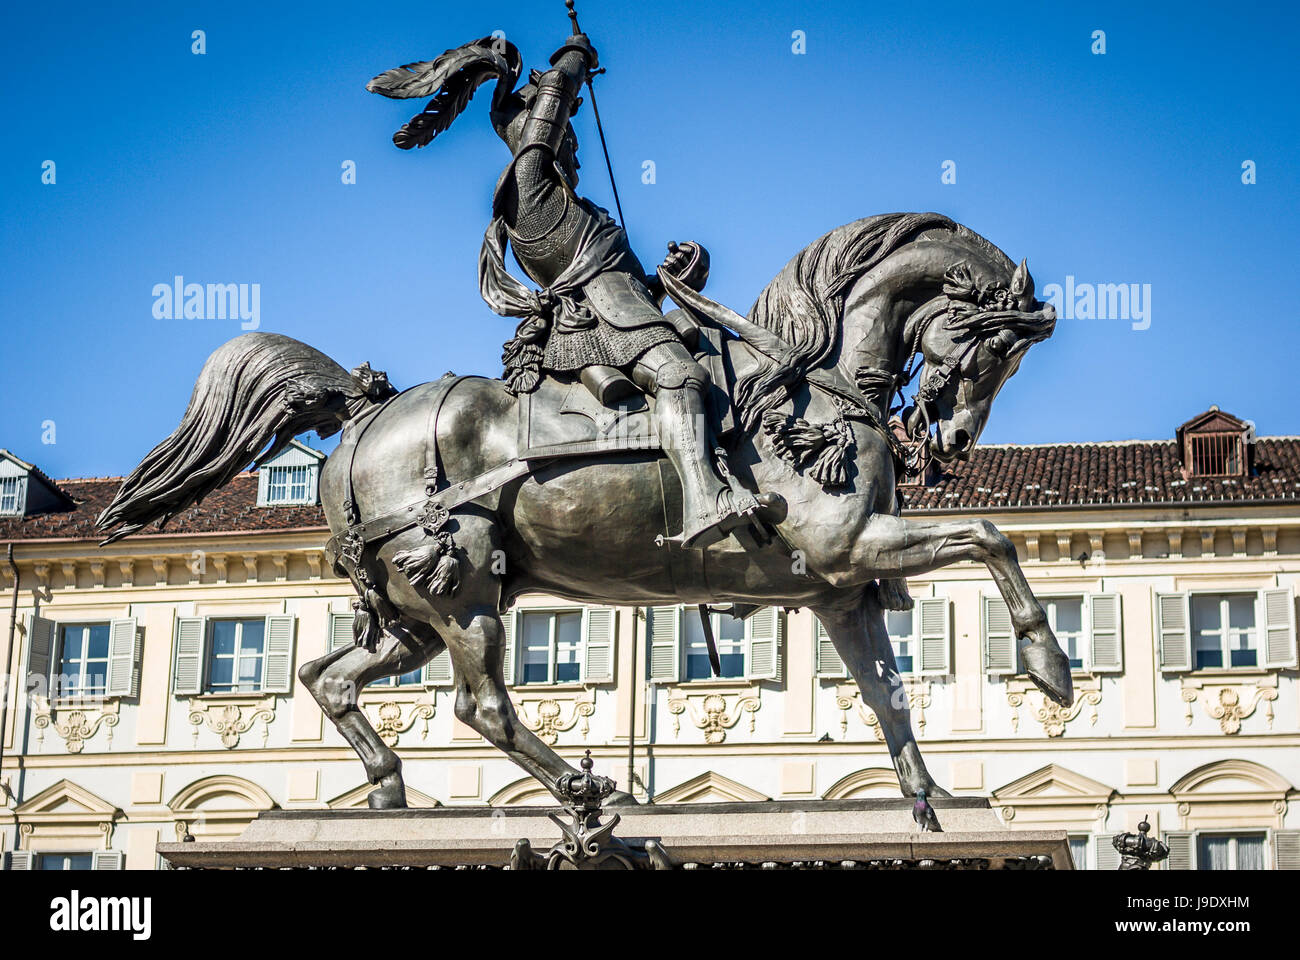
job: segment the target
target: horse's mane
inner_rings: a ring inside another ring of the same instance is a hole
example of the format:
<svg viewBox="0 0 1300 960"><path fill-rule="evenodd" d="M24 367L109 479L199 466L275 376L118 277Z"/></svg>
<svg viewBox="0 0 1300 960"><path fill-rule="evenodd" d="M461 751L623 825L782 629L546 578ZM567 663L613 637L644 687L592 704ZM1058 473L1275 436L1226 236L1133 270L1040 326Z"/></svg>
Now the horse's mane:
<svg viewBox="0 0 1300 960"><path fill-rule="evenodd" d="M932 228L962 229L954 221L938 213L896 213L868 217L840 227L817 239L791 259L759 295L747 318L770 331L794 348L782 361L741 379L736 388L736 399L743 423L752 428L764 413L783 403L807 372L824 364L838 344L844 295L855 280L920 232Z"/></svg>

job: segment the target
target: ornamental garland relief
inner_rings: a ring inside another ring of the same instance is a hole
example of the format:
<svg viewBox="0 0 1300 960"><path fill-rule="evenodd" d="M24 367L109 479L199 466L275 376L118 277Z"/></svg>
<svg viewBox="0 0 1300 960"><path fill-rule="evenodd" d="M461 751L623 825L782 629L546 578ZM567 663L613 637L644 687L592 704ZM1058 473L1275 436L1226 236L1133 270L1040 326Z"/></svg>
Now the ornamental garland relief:
<svg viewBox="0 0 1300 960"><path fill-rule="evenodd" d="M856 685L842 684L836 687L836 706L841 712L840 722L842 738L847 738L850 712L855 713L864 725L871 729L877 742L885 742L885 736L877 713L862 701L860 689ZM904 679L904 688L907 692L908 705L916 725L918 738L924 737L926 722L925 710L931 706L931 684L929 680L913 679Z"/></svg>
<svg viewBox="0 0 1300 960"><path fill-rule="evenodd" d="M435 706L431 699L401 700L393 696L379 700L361 704L376 732L389 748L396 747L402 734L412 729L417 723L421 723L420 736L421 741L427 740L429 721L436 714Z"/></svg>
<svg viewBox="0 0 1300 960"><path fill-rule="evenodd" d="M588 719L595 713L594 691L588 691L585 700L577 696L566 698L557 696L538 699L520 699L517 709L519 716L526 727L533 732L545 743L551 746L557 745L559 734L579 727L579 733L584 743L589 733Z"/></svg>
<svg viewBox="0 0 1300 960"><path fill-rule="evenodd" d="M1007 703L1012 708L1011 723L1013 734L1019 731L1021 707L1027 706L1031 716L1041 725L1045 735L1051 739L1063 736L1069 723L1077 718L1086 707L1090 708L1088 719L1090 726L1095 726L1098 720L1098 706L1102 697L1099 681L1095 678L1077 678L1075 683L1076 697L1071 707L1065 707L1047 698L1030 680L1012 680L1007 683Z"/></svg>
<svg viewBox="0 0 1300 960"><path fill-rule="evenodd" d="M46 697L36 697L33 726L37 729L38 750L43 748L45 729L52 729L58 737L64 741L67 752L73 754L81 753L87 741L93 738L102 725L106 731L107 745L111 749L113 729L119 722L119 705L117 700L78 702L64 706L53 704Z"/></svg>
<svg viewBox="0 0 1300 960"><path fill-rule="evenodd" d="M1182 677L1180 697L1186 705L1185 724L1190 727L1194 718L1193 704L1200 701L1207 717L1218 721L1221 732L1226 735L1235 735L1240 732L1243 721L1249 718L1262 706L1267 730L1273 729L1274 713L1272 704L1278 697L1276 673L1259 678L1253 685L1229 678L1213 679Z"/></svg>
<svg viewBox="0 0 1300 960"><path fill-rule="evenodd" d="M197 748L200 729L205 726L218 735L225 749L234 749L239 743L242 736L260 722L262 729L262 747L266 747L269 737L269 725L275 718L276 696L263 699L230 702L190 700L188 720L193 726L193 744Z"/></svg>

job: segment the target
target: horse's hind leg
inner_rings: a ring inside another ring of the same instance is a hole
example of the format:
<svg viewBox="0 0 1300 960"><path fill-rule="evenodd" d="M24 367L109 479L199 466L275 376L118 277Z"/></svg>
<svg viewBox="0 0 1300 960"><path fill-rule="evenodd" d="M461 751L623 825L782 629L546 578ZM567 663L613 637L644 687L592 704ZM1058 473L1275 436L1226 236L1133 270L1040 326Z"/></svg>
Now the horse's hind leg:
<svg viewBox="0 0 1300 960"><path fill-rule="evenodd" d="M367 796L369 806L377 809L406 807L405 792L400 759L383 741L358 706L358 694L367 684L377 679L409 672L418 668L443 649L443 642L428 625L402 620L401 636L383 632L374 652L358 646L342 647L300 668L298 675L329 718L362 760L369 782L379 786Z"/></svg>
<svg viewBox="0 0 1300 960"><path fill-rule="evenodd" d="M884 613L876 587L870 586L862 593L860 602L840 608L822 608L814 611L861 691L864 701L877 717L904 795L913 796L922 788L931 796L950 796L947 792L935 784L926 767L913 734L908 695L897 669L892 644L887 631Z"/></svg>

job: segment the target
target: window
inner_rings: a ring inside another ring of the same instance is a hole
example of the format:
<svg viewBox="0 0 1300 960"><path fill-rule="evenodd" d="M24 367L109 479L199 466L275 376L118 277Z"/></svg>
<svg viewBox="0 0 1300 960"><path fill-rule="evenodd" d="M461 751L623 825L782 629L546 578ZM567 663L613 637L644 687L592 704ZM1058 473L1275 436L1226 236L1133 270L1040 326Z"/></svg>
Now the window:
<svg viewBox="0 0 1300 960"><path fill-rule="evenodd" d="M1192 595L1191 600L1191 616L1194 662L1195 669L1208 669L1228 667L1253 667L1258 665L1258 635L1256 627L1256 594L1210 594Z"/></svg>
<svg viewBox="0 0 1300 960"><path fill-rule="evenodd" d="M1042 598L1041 602L1046 612L1049 625L1062 648L1067 654L1071 668L1081 670L1084 666L1085 637L1083 627L1083 597L1062 597L1060 598Z"/></svg>
<svg viewBox="0 0 1300 960"><path fill-rule="evenodd" d="M2 477L0 481L0 515L20 515L24 512L25 502L25 477Z"/></svg>
<svg viewBox="0 0 1300 960"><path fill-rule="evenodd" d="M266 504L306 504L312 502L311 487L311 475L313 467L306 465L272 466L264 468L268 471Z"/></svg>
<svg viewBox="0 0 1300 960"><path fill-rule="evenodd" d="M1197 853L1196 866L1198 870L1260 870L1265 868L1266 834L1198 834L1197 839Z"/></svg>
<svg viewBox="0 0 1300 960"><path fill-rule="evenodd" d="M1203 433L1189 433L1186 438L1186 453L1192 474L1200 476L1240 475L1244 473L1242 452L1243 440L1241 432L1207 432Z"/></svg>
<svg viewBox="0 0 1300 960"><path fill-rule="evenodd" d="M886 626L893 645L897 667L900 674L912 673L915 653L914 618L914 611L887 611L886 616Z"/></svg>
<svg viewBox="0 0 1300 960"><path fill-rule="evenodd" d="M1086 834L1069 834L1068 839L1070 850L1076 869L1080 870L1089 869L1089 860L1088 855L1090 844L1090 836Z"/></svg>
<svg viewBox="0 0 1300 960"><path fill-rule="evenodd" d="M522 661L520 683L527 684L578 682L581 678L582 610L569 611L526 611L521 614L520 645Z"/></svg>
<svg viewBox="0 0 1300 960"><path fill-rule="evenodd" d="M418 668L412 671L396 676L385 677L374 681L367 685L368 688L399 687L415 686L423 683L422 668Z"/></svg>
<svg viewBox="0 0 1300 960"><path fill-rule="evenodd" d="M59 624L59 668L51 683L51 695L55 697L81 697L107 694L110 652L110 623L95 623L91 624Z"/></svg>
<svg viewBox="0 0 1300 960"><path fill-rule="evenodd" d="M265 651L265 619L258 618L245 620L212 620L210 627L211 632L207 690L214 693L235 693L256 692L261 689Z"/></svg>
<svg viewBox="0 0 1300 960"><path fill-rule="evenodd" d="M710 617L721 666L720 678L738 678L745 676L745 622L724 613L711 613ZM703 680L713 677L703 626L697 611L685 611L685 680Z"/></svg>
<svg viewBox="0 0 1300 960"><path fill-rule="evenodd" d="M93 869L93 853L45 853L36 855L36 869L44 871L89 870Z"/></svg>

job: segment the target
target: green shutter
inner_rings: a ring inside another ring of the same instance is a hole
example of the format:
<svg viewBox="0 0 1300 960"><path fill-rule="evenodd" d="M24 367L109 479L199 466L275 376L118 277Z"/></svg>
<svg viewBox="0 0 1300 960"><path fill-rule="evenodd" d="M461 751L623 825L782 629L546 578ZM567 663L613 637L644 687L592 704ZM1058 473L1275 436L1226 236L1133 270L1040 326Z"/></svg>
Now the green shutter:
<svg viewBox="0 0 1300 960"><path fill-rule="evenodd" d="M351 612L330 614L329 631L327 646L327 652L331 652L340 647L354 643L353 627L355 614Z"/></svg>
<svg viewBox="0 0 1300 960"><path fill-rule="evenodd" d="M41 696L50 696L50 679L57 627L54 621L32 614L28 621L28 649L26 683L26 692Z"/></svg>
<svg viewBox="0 0 1300 960"><path fill-rule="evenodd" d="M847 678L848 673L845 665L820 619L814 617L815 625L816 663L816 672L819 677L835 679Z"/></svg>
<svg viewBox="0 0 1300 960"><path fill-rule="evenodd" d="M515 650L517 642L515 627L517 618L515 610L501 613L500 617L503 627L503 648L502 652L504 681L507 686L512 686L516 683L515 666Z"/></svg>
<svg viewBox="0 0 1300 960"><path fill-rule="evenodd" d="M202 617L177 618L175 634L175 653L173 677L173 693L177 695L199 695L202 691L206 642L206 619Z"/></svg>
<svg viewBox="0 0 1300 960"><path fill-rule="evenodd" d="M265 649L262 680L262 693L291 693L293 677L294 642L296 619L291 615L274 615L265 617Z"/></svg>
<svg viewBox="0 0 1300 960"><path fill-rule="evenodd" d="M1279 870L1300 870L1300 830L1280 830L1272 832L1273 859L1273 868Z"/></svg>
<svg viewBox="0 0 1300 960"><path fill-rule="evenodd" d="M1261 603L1264 613L1264 623L1263 666L1271 668L1292 668L1297 666L1297 648L1295 634L1295 613L1293 593L1291 587L1261 590Z"/></svg>
<svg viewBox="0 0 1300 960"><path fill-rule="evenodd" d="M1017 671L1017 642L1008 607L1001 597L983 596L982 601L982 626L985 666L986 673L993 675L1014 675Z"/></svg>
<svg viewBox="0 0 1300 960"><path fill-rule="evenodd" d="M1157 639L1161 671L1167 672L1184 672L1192 669L1190 621L1188 597L1186 593L1168 593L1156 595Z"/></svg>
<svg viewBox="0 0 1300 960"><path fill-rule="evenodd" d="M1190 870L1195 869L1195 851L1194 836L1192 832L1183 831L1165 832L1164 839L1169 850L1169 854L1164 864L1165 869L1174 870Z"/></svg>
<svg viewBox="0 0 1300 960"><path fill-rule="evenodd" d="M1096 673L1114 673L1122 671L1122 625L1120 599L1116 593L1092 594L1089 601L1090 641L1090 669Z"/></svg>
<svg viewBox="0 0 1300 960"><path fill-rule="evenodd" d="M951 673L950 659L951 655L950 606L947 597L918 598L916 605L915 622L919 623L917 673L924 675L946 675Z"/></svg>
<svg viewBox="0 0 1300 960"><path fill-rule="evenodd" d="M658 606L650 608L650 680L654 682L677 682L680 677L680 626L681 608L677 606Z"/></svg>
<svg viewBox="0 0 1300 960"><path fill-rule="evenodd" d="M587 608L584 612L584 629L585 643L583 656L584 662L584 678L587 682L604 683L613 681L613 646L615 622L615 610L607 607Z"/></svg>
<svg viewBox="0 0 1300 960"><path fill-rule="evenodd" d="M110 626L110 657L107 688L108 695L134 698L139 695L140 664L142 649L142 639L135 618L113 620Z"/></svg>
<svg viewBox="0 0 1300 960"><path fill-rule="evenodd" d="M776 607L763 607L748 619L749 678L780 681L781 677L781 642L783 631L783 618Z"/></svg>

